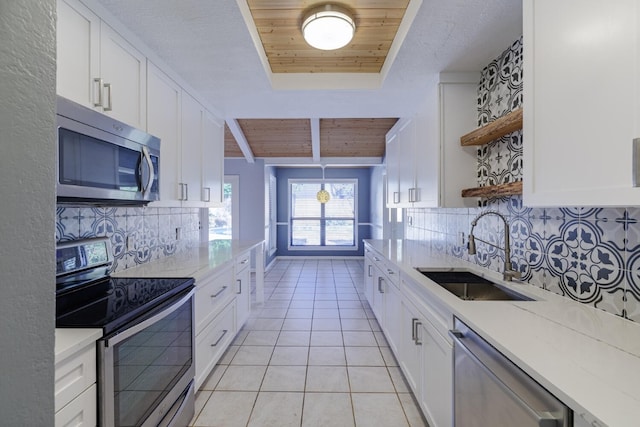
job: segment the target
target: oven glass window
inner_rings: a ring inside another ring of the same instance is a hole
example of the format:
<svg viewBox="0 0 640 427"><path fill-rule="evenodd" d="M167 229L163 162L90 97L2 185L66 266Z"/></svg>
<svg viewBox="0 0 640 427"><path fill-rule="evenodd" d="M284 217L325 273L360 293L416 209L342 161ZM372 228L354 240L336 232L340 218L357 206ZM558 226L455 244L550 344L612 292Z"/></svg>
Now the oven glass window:
<svg viewBox="0 0 640 427"><path fill-rule="evenodd" d="M190 300L173 313L163 319L116 345L114 349L114 401L116 426L138 426L145 420L193 363L192 357L192 305Z"/></svg>

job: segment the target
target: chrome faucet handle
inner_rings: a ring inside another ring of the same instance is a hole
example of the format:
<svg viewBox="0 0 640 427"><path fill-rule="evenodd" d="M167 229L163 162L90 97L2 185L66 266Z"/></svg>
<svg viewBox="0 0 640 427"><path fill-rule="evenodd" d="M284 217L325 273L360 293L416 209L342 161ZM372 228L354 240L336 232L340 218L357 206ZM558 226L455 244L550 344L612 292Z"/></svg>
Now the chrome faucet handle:
<svg viewBox="0 0 640 427"><path fill-rule="evenodd" d="M510 269L509 270L505 269L503 275L503 279L506 281L511 281L514 279L518 280L522 278L521 272Z"/></svg>

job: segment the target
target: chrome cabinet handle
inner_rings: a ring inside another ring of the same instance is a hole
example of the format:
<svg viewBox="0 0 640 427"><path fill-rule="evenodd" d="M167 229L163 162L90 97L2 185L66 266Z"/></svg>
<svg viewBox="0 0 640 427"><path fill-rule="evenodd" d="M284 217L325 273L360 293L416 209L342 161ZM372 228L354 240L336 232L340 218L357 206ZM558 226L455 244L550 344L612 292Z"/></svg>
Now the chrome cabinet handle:
<svg viewBox="0 0 640 427"><path fill-rule="evenodd" d="M396 204L400 203L400 193L398 192L394 192L393 195L393 203Z"/></svg>
<svg viewBox="0 0 640 427"><path fill-rule="evenodd" d="M189 200L188 191L188 184L186 183L184 184L185 192L185 196L183 200L187 201Z"/></svg>
<svg viewBox="0 0 640 427"><path fill-rule="evenodd" d="M216 294L211 295L211 298L215 298L217 297L227 289L227 286L223 286Z"/></svg>
<svg viewBox="0 0 640 427"><path fill-rule="evenodd" d="M223 330L221 335L215 343L211 344L211 347L213 347L217 346L224 337L227 334L228 330Z"/></svg>
<svg viewBox="0 0 640 427"><path fill-rule="evenodd" d="M103 109L105 111L112 111L112 87L111 83L106 83L102 86L108 91L107 104L107 106L104 106Z"/></svg>
<svg viewBox="0 0 640 427"><path fill-rule="evenodd" d="M384 279L382 277L378 277L378 289L379 293L384 293L384 292L381 286Z"/></svg>
<svg viewBox="0 0 640 427"><path fill-rule="evenodd" d="M411 325L412 331L412 341L416 342L416 323L418 320L418 318L412 318L412 327Z"/></svg>
<svg viewBox="0 0 640 427"><path fill-rule="evenodd" d="M185 200L184 195L184 183L179 183L179 200L181 201Z"/></svg>
<svg viewBox="0 0 640 427"><path fill-rule="evenodd" d="M422 345L422 343L423 342L419 341L419 336L418 329L422 324L423 323L416 318L414 324L413 323L414 333L414 339L415 345Z"/></svg>
<svg viewBox="0 0 640 427"><path fill-rule="evenodd" d="M209 202L212 200L210 199L211 193L211 189L208 187L204 187L203 189L203 193L206 191L206 198L203 194L203 200L205 202Z"/></svg>
<svg viewBox="0 0 640 427"><path fill-rule="evenodd" d="M245 264L249 261L248 258L243 260L239 263L241 264Z"/></svg>
<svg viewBox="0 0 640 427"><path fill-rule="evenodd" d="M95 83L97 83L98 100L92 104L96 107L102 107L103 105L103 90L102 92L103 86L103 79L101 78L94 78L94 100L95 98Z"/></svg>
<svg viewBox="0 0 640 427"><path fill-rule="evenodd" d="M237 281L239 285L239 290L235 293L239 294L242 294L242 280L240 279L235 280Z"/></svg>

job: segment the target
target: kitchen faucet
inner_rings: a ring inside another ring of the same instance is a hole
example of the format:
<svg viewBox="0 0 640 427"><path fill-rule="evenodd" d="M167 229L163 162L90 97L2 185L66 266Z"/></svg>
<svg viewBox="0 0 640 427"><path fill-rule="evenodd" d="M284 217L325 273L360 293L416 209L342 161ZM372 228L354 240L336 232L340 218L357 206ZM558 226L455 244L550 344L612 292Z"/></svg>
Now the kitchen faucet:
<svg viewBox="0 0 640 427"><path fill-rule="evenodd" d="M469 255L476 255L476 246L475 242L476 240L505 251L505 257L503 279L506 281L512 281L512 279L521 279L521 273L514 270L511 262L510 255L511 255L510 244L509 227L506 218L500 213L493 211L486 211L479 214L471 223L471 227L468 244L468 251ZM502 219L504 226L504 236L505 234L504 248L487 241L475 237L473 231L479 219L487 215L495 215Z"/></svg>

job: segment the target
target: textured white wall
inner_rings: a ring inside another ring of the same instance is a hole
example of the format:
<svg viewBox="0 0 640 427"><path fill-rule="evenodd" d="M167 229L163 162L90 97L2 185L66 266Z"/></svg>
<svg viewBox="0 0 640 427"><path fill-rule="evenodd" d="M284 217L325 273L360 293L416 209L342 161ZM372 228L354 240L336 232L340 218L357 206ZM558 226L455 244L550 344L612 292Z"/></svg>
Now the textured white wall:
<svg viewBox="0 0 640 427"><path fill-rule="evenodd" d="M0 344L0 424L8 426L52 426L54 422L54 323L55 301L54 269L55 163L55 0L22 1L9 0L0 2L0 180Z"/></svg>

